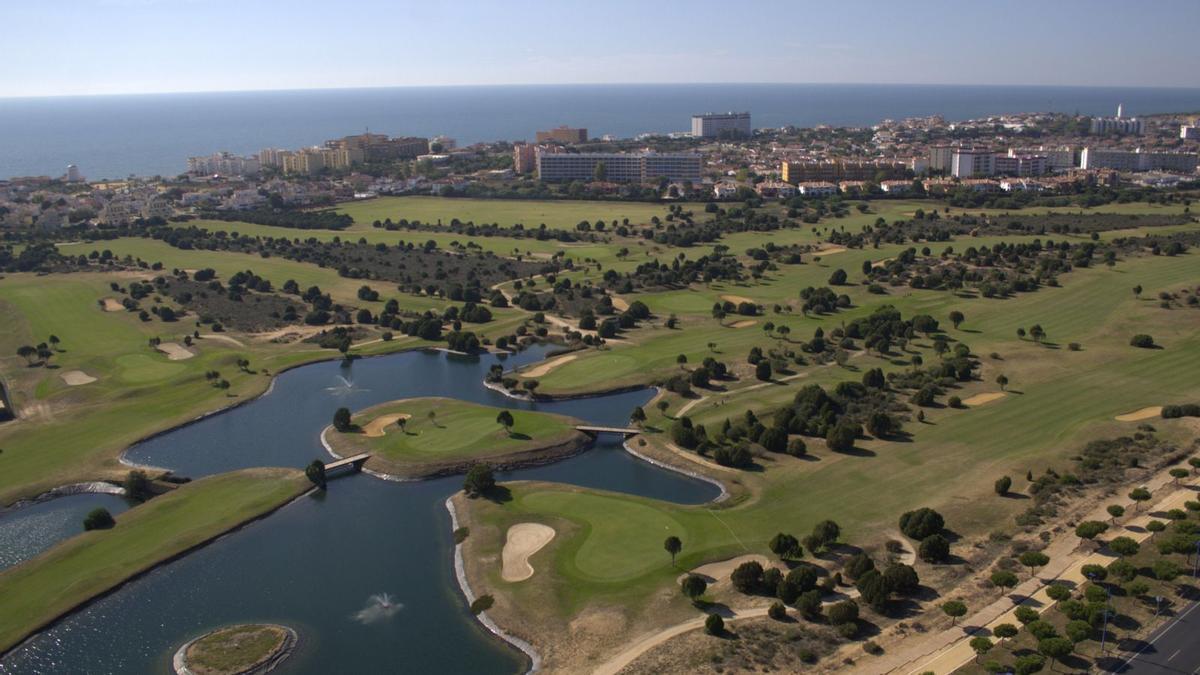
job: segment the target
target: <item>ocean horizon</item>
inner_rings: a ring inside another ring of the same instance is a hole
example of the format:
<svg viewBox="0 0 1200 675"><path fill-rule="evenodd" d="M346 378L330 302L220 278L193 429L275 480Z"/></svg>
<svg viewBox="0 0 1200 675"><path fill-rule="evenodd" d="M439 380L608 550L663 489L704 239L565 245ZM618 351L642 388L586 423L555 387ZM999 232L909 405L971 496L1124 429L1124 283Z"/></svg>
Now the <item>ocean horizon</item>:
<svg viewBox="0 0 1200 675"><path fill-rule="evenodd" d="M687 131L691 115L704 112L751 111L754 128L821 125L868 126L884 120L940 114L950 121L1021 112L1048 112L1112 115L1120 103L1128 116L1200 111L1200 88L977 85L852 84L603 84L599 85L521 85L441 86L74 96L0 99L0 177L64 174L67 164L76 164L89 179L180 174L185 170L187 157L223 151L249 155L267 147L298 148L366 130L397 136L450 136L463 145L479 142L532 140L536 131L564 124L588 128L590 136L632 137L639 134Z"/></svg>

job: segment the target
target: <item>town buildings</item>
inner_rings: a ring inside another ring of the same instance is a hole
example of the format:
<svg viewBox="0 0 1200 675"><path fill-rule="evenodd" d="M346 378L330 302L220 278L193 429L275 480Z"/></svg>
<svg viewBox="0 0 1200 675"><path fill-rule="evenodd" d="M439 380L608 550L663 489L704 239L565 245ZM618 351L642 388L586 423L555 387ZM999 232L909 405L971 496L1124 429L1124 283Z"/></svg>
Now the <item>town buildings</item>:
<svg viewBox="0 0 1200 675"><path fill-rule="evenodd" d="M691 116L691 136L699 138L747 138L752 135L751 116L749 112L707 113Z"/></svg>
<svg viewBox="0 0 1200 675"><path fill-rule="evenodd" d="M1116 117L1096 117L1091 119L1090 126L1090 133L1094 135L1114 134L1119 135L1142 135L1145 130L1144 122L1137 118L1127 118L1123 116L1122 106L1118 105Z"/></svg>
<svg viewBox="0 0 1200 675"><path fill-rule="evenodd" d="M197 175L255 176L260 172L261 162L259 157L241 157L228 152L219 152L209 156L197 157L190 157L187 161L187 173Z"/></svg>
<svg viewBox="0 0 1200 675"><path fill-rule="evenodd" d="M527 174L532 172L536 169L537 163L537 146L530 144L522 143L518 143L513 146L512 154L513 158L513 167L514 171L520 174Z"/></svg>
<svg viewBox="0 0 1200 675"><path fill-rule="evenodd" d="M1186 140L1200 140L1200 127L1196 126L1184 125L1180 127L1180 138Z"/></svg>
<svg viewBox="0 0 1200 675"><path fill-rule="evenodd" d="M896 160L837 160L820 161L786 161L781 163L781 176L784 181L794 184L805 182L871 181L881 177L903 177L911 168L907 162Z"/></svg>
<svg viewBox="0 0 1200 675"><path fill-rule="evenodd" d="M688 153L658 153L652 152L630 153L563 153L545 152L538 150L536 162L539 179L546 182L601 180L615 182L645 182L664 177L671 181L686 181L699 182L701 178L701 155Z"/></svg>
<svg viewBox="0 0 1200 675"><path fill-rule="evenodd" d="M1158 151L1146 151L1141 148L1131 150L1085 147L1081 153L1080 167L1085 170L1096 169L1111 169L1127 172L1150 171L1165 171L1181 173L1194 173L1198 165L1198 153Z"/></svg>
<svg viewBox="0 0 1200 675"><path fill-rule="evenodd" d="M553 129L536 132L536 143L541 144L548 143L573 144L586 143L588 138L588 132L586 128L574 128L563 125Z"/></svg>

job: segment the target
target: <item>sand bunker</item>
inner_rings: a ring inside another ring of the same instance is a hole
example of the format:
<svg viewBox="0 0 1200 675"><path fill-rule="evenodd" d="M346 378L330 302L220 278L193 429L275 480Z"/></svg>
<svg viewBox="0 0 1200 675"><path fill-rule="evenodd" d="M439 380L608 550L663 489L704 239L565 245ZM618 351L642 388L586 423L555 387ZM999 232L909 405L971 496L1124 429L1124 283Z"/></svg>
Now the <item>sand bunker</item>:
<svg viewBox="0 0 1200 675"><path fill-rule="evenodd" d="M837 246L819 250L814 252L814 255L823 256L838 254L847 251L847 247Z"/></svg>
<svg viewBox="0 0 1200 675"><path fill-rule="evenodd" d="M992 392L988 393L980 393L963 400L963 404L970 406L979 406L1002 398L1006 396L1006 393L1002 392Z"/></svg>
<svg viewBox="0 0 1200 675"><path fill-rule="evenodd" d="M577 355L571 354L556 358L534 367L521 373L524 377L539 377L544 376L560 366L576 359Z"/></svg>
<svg viewBox="0 0 1200 675"><path fill-rule="evenodd" d="M367 424L363 429L364 435L370 437L381 437L385 435L387 427L402 419L410 419L411 415L404 413L398 413L379 416Z"/></svg>
<svg viewBox="0 0 1200 675"><path fill-rule="evenodd" d="M529 578L535 573L528 561L530 557L551 541L555 535L555 529L539 523L522 523L511 526L507 532L505 544L502 551L502 578L509 582L518 582Z"/></svg>
<svg viewBox="0 0 1200 675"><path fill-rule="evenodd" d="M734 323L730 325L731 328L740 329L749 327L753 326L758 322L755 320L742 320Z"/></svg>
<svg viewBox="0 0 1200 675"><path fill-rule="evenodd" d="M112 298L103 298L103 309L107 312L115 312L124 311L124 306L118 301Z"/></svg>
<svg viewBox="0 0 1200 675"><path fill-rule="evenodd" d="M67 385L74 386L79 386L94 382L98 379L91 376L80 370L73 370L61 373L61 378Z"/></svg>
<svg viewBox="0 0 1200 675"><path fill-rule="evenodd" d="M195 354L188 349L177 343L171 342L166 342L158 344L156 349L164 354L172 361L184 360L192 358Z"/></svg>
<svg viewBox="0 0 1200 675"><path fill-rule="evenodd" d="M1162 406L1150 406L1136 411L1116 416L1115 420L1124 422L1135 421L1139 421L1152 418L1159 417L1162 411Z"/></svg>
<svg viewBox="0 0 1200 675"><path fill-rule="evenodd" d="M756 304L754 300L743 296L735 295L724 295L720 296L722 300L735 303L745 303Z"/></svg>
<svg viewBox="0 0 1200 675"><path fill-rule="evenodd" d="M710 584L728 582L733 571L744 562L758 562L765 570L777 565L763 555L749 554L730 559L702 565L679 577L680 581L689 574L694 574L705 578Z"/></svg>
<svg viewBox="0 0 1200 675"><path fill-rule="evenodd" d="M893 257L889 257L873 262L872 265L873 268L879 268L896 259Z"/></svg>
<svg viewBox="0 0 1200 675"><path fill-rule="evenodd" d="M629 304L627 300L618 296L612 296L611 299L613 307L618 310L624 311L629 309Z"/></svg>

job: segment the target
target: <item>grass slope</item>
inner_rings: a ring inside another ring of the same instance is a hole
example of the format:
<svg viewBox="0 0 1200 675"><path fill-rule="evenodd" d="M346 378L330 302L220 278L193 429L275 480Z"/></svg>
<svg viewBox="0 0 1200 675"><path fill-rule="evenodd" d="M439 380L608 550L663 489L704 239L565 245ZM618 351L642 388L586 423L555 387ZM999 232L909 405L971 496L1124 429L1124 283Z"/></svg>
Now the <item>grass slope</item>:
<svg viewBox="0 0 1200 675"><path fill-rule="evenodd" d="M284 469L251 469L201 479L119 515L114 529L83 533L22 564L0 573L0 652L7 651L31 633L92 598L112 590L124 582L247 521L272 511L311 487L300 471Z"/></svg>

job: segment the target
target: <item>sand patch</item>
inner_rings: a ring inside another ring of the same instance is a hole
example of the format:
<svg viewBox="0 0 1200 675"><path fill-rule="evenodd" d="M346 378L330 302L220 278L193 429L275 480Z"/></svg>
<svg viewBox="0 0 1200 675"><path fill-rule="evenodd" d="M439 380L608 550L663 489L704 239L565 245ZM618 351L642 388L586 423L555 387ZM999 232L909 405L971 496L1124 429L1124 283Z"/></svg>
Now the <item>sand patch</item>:
<svg viewBox="0 0 1200 675"><path fill-rule="evenodd" d="M96 381L98 379L91 376L80 370L73 370L62 373L60 377L68 386L76 386L85 385Z"/></svg>
<svg viewBox="0 0 1200 675"><path fill-rule="evenodd" d="M196 355L193 352L177 343L171 342L166 342L158 344L156 349L166 355L170 361L174 361L190 359Z"/></svg>
<svg viewBox="0 0 1200 675"><path fill-rule="evenodd" d="M529 578L535 573L528 561L530 557L551 541L555 535L555 530L547 525L536 523L520 523L510 527L507 532L505 544L502 551L502 578L509 582L518 582Z"/></svg>
<svg viewBox="0 0 1200 675"><path fill-rule="evenodd" d="M879 268L896 259L893 257L888 257L890 258L885 258L878 261L873 262L872 265L873 268Z"/></svg>
<svg viewBox="0 0 1200 675"><path fill-rule="evenodd" d="M1002 392L990 392L977 394L962 401L966 406L979 406L1002 398L1006 396L1006 393Z"/></svg>
<svg viewBox="0 0 1200 675"><path fill-rule="evenodd" d="M624 311L629 309L629 305L628 301L623 298L613 295L611 299L613 307L620 311Z"/></svg>
<svg viewBox="0 0 1200 675"><path fill-rule="evenodd" d="M124 306L118 301L112 298L103 298L103 309L107 312L115 312L124 311Z"/></svg>
<svg viewBox="0 0 1200 675"><path fill-rule="evenodd" d="M578 355L570 354L550 360L528 370L521 372L521 375L527 377L539 377L544 376L560 366L570 362L576 359Z"/></svg>
<svg viewBox="0 0 1200 675"><path fill-rule="evenodd" d="M737 329L741 329L753 326L758 322L755 320L741 320L729 325L732 328Z"/></svg>
<svg viewBox="0 0 1200 675"><path fill-rule="evenodd" d="M411 415L404 413L398 413L379 416L367 424L363 429L364 435L370 437L381 437L385 435L387 427L402 419L410 419Z"/></svg>
<svg viewBox="0 0 1200 675"><path fill-rule="evenodd" d="M244 343L237 339L227 335L209 333L211 334L202 334L200 337L204 339L212 339L228 343L238 347L245 347Z"/></svg>
<svg viewBox="0 0 1200 675"><path fill-rule="evenodd" d="M725 301L732 302L736 304L744 303L757 304L755 301L744 296L734 295L721 295L720 298Z"/></svg>
<svg viewBox="0 0 1200 675"><path fill-rule="evenodd" d="M1161 416L1162 406L1150 406L1136 411L1116 416L1115 420L1124 422L1135 421L1139 421Z"/></svg>
<svg viewBox="0 0 1200 675"><path fill-rule="evenodd" d="M758 554L747 554L730 559L702 565L679 577L679 582L689 574L694 574L705 578L711 584L729 584L731 574L737 567L746 562L758 562L765 570L777 565L766 557Z"/></svg>
<svg viewBox="0 0 1200 675"><path fill-rule="evenodd" d="M823 256L833 255L845 252L847 251L847 248L842 246L834 246L829 248L818 250L814 252L814 255Z"/></svg>

